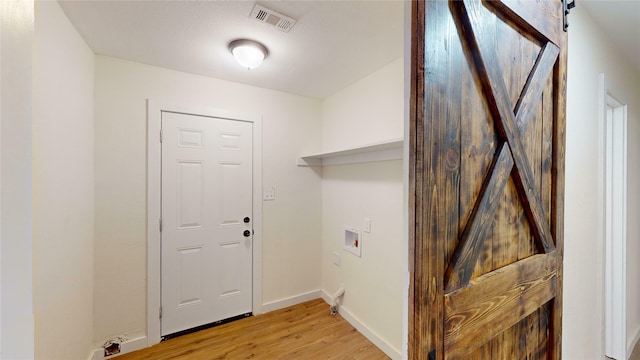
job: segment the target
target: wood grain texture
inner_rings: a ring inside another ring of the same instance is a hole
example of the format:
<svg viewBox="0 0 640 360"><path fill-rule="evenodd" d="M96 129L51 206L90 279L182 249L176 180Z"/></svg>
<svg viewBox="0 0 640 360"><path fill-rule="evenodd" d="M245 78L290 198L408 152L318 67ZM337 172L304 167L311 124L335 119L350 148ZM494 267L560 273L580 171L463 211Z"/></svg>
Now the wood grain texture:
<svg viewBox="0 0 640 360"><path fill-rule="evenodd" d="M491 359L518 359L518 342L515 340L519 339L519 332L520 328L517 326L512 326L511 328L507 329L497 336L491 341L492 345L492 355Z"/></svg>
<svg viewBox="0 0 640 360"><path fill-rule="evenodd" d="M493 226L493 266L491 270L505 266L517 261L520 257L521 250L534 241L531 235L531 228L527 219L513 178L511 178L506 185ZM495 28L495 33L491 38L495 45L496 51L499 55L498 61L502 70L502 75L508 96L514 104L519 99L528 74L534 63L529 60L522 48L533 46L530 40L524 37L509 25L493 16L484 15L483 19L490 30Z"/></svg>
<svg viewBox="0 0 640 360"><path fill-rule="evenodd" d="M499 11L512 21L517 26L523 29L524 32L540 39L544 38L557 44L559 43L564 35L562 28L562 2L558 1L522 0L503 0L499 1L493 0L489 0L485 2L489 7L493 7Z"/></svg>
<svg viewBox="0 0 640 360"><path fill-rule="evenodd" d="M408 197L408 235L409 241L408 248L409 252L408 269L411 275L409 285L408 313L412 315L408 320L408 343L417 344L421 343L421 330L422 318L426 316L421 304L416 301L420 298L421 290L423 283L422 279L425 273L420 260L422 244L416 240L422 232L422 213L421 208L422 180L422 133L418 132L418 128L422 128L422 124L418 123L419 119L417 112L418 107L422 104L423 90L418 84L418 78L423 76L421 63L423 63L422 56L419 49L423 46L423 42L417 40L424 36L423 21L424 12L421 8L423 4L418 2L413 2L411 9L411 33L413 34L411 42L410 77L410 91L412 95L409 100L409 138L407 139L409 151ZM415 347L409 347L408 355L416 358L417 352Z"/></svg>
<svg viewBox="0 0 640 360"><path fill-rule="evenodd" d="M554 121L554 101L553 77L551 77L547 80L547 84L543 94L543 110L542 118L543 122L542 137L542 144L541 183L541 201L548 220L549 224L553 224L552 217L552 202L551 198L552 194L552 186L553 178L552 174L553 156L547 156L553 153ZM552 227L552 236L554 231Z"/></svg>
<svg viewBox="0 0 640 360"><path fill-rule="evenodd" d="M554 127L552 157L553 161L552 170L553 179L552 192L552 207L551 225L558 254L557 259L557 288L562 290L563 278L564 236L564 196L565 186L566 120L567 53L567 35L563 32L559 41L560 53L559 60L554 68ZM553 324L551 332L552 337L550 346L553 350L553 359L562 359L562 309L563 295L560 291L555 298L552 313Z"/></svg>
<svg viewBox="0 0 640 360"><path fill-rule="evenodd" d="M520 67L520 78L524 84L520 91L519 97L515 107L516 123L524 143L527 156L533 177L534 186L542 199L540 184L541 180L541 161L545 157L542 151L542 130L543 126L542 115L542 98L541 93L547 80L544 76L550 77L553 63L544 68L548 64L546 60L548 56L544 54L544 49L521 36L522 41L520 43L521 61L524 65ZM537 253L544 252L543 248L534 236L523 208L521 207L520 217L529 227L528 231L519 233L518 254L518 259L523 259ZM543 205L543 211L544 219L549 219ZM547 69L546 75L541 74Z"/></svg>
<svg viewBox="0 0 640 360"><path fill-rule="evenodd" d="M484 181L488 174L496 153L499 140L496 136L492 117L486 115L484 101L482 97L482 89L477 79L474 78L474 71L471 64L463 67L461 102L463 121L461 128L461 145L462 149L461 164L459 223L459 229L461 233L468 222ZM453 253L453 244L449 244L449 254ZM471 54L465 54L466 57L471 58ZM451 256L445 256L448 262Z"/></svg>
<svg viewBox="0 0 640 360"><path fill-rule="evenodd" d="M495 49L492 44L492 31L488 29L483 19L484 15L481 4L479 0L466 0L462 2L454 2L458 8L462 18L461 23L471 35L469 42L474 51L487 98L491 111L496 119L500 119L497 123L499 131L509 144L516 167L515 177L518 190L525 207L525 211L532 225L537 239L539 239L545 252L553 251L554 247L548 224L542 212L542 206L536 190L534 180L516 122L511 101L502 77L502 72Z"/></svg>
<svg viewBox="0 0 640 360"><path fill-rule="evenodd" d="M522 92L522 95L515 106L516 118L516 123L522 123L531 116L541 101L541 96L544 89L551 74L559 53L559 48L555 45L551 43L546 43L543 48L539 56Z"/></svg>
<svg viewBox="0 0 640 360"><path fill-rule="evenodd" d="M436 267L434 262L429 261L434 256L430 252L435 250L431 245L424 241L430 230L430 225L426 220L429 192L425 190L425 178L426 158L425 145L431 137L430 130L425 124L426 103L424 94L425 88L425 24L426 3L422 1L412 2L412 21L411 70L411 87L412 91L411 102L409 145L410 168L409 178L410 202L414 205L409 209L410 232L410 249L409 264L411 273L409 295L409 343L408 356L412 359L426 359L437 337L432 328L432 312L437 305L429 294Z"/></svg>
<svg viewBox="0 0 640 360"><path fill-rule="evenodd" d="M447 200L449 213L446 230L447 238L451 240L456 239L459 232L460 215L459 211L460 193L460 182L462 149L461 145L462 117L461 111L462 95L462 90L460 85L462 81L463 54L461 45L455 36L446 36L442 46L448 49L444 65L446 66L446 76L442 85L446 89L440 101L441 106L446 106L443 114L447 119L444 135L446 140L445 175L445 186L444 190ZM456 34L457 29L454 23L446 20L446 34ZM450 258L453 241L449 241L444 245L445 259Z"/></svg>
<svg viewBox="0 0 640 360"><path fill-rule="evenodd" d="M562 229L558 219L564 184L561 172L564 167L564 104L566 52L563 34L547 35L561 24L561 17L547 13L559 7L555 0L536 0L529 3L507 0L507 4L489 0L463 0L459 1L419 1L412 7L420 12L413 17L420 28L415 27L412 49L415 112L411 119L410 151L417 151L410 158L414 202L412 206L411 283L409 345L409 359L558 359L561 339ZM505 165L505 154L509 154L508 170L496 172L497 164ZM499 178L500 187L489 189L488 184Z"/></svg>
<svg viewBox="0 0 640 360"><path fill-rule="evenodd" d="M450 16L446 3L427 1L425 5L425 14L430 14L431 21L425 21L424 48L424 106L422 110L424 141L424 184L423 189L424 231L419 241L423 243L425 251L421 257L428 275L424 280L426 293L419 301L424 302L428 317L425 322L425 340L420 359L428 359L429 353L443 354L444 348L443 340L444 336L443 323L434 319L441 319L444 315L443 303L444 273L444 254L445 244L457 241L458 230L450 225L450 219L457 219L458 204L451 195L446 192L447 184L451 184L458 170L447 164L451 159L455 159L455 150L452 146L457 140L452 135L450 125L445 121L435 120L447 118L448 99L448 67L446 61L450 57L446 53L451 36L441 36L452 33L447 32ZM441 239L433 242L432 239Z"/></svg>
<svg viewBox="0 0 640 360"><path fill-rule="evenodd" d="M516 324L538 309L539 304L543 304L552 299L556 294L556 254L553 252L548 254L536 255L497 270L472 281L471 285L445 296L445 332L446 354L453 357L465 354L484 344L498 334Z"/></svg>
<svg viewBox="0 0 640 360"><path fill-rule="evenodd" d="M448 268L445 274L445 279L446 283L445 292L449 293L466 285L470 279L489 224L493 220L498 199L511 173L513 166L513 160L511 156L507 145L503 144L500 148L498 155L495 162L490 171L490 176L485 184L484 184L480 194L480 199L471 216L471 219L463 233L459 244Z"/></svg>
<svg viewBox="0 0 640 360"><path fill-rule="evenodd" d="M465 59L462 76L461 109L462 118L461 133L461 145L462 149L460 179L459 230L461 234L469 223L481 193L483 185L488 177L496 156L497 148L502 142L497 136L493 119L486 111L486 103L482 94L483 90L479 80L473 59L473 55L468 51L468 46L464 46L459 36L451 43L463 48ZM471 264L473 272L472 277L476 277L491 271L493 267L493 253L494 239L491 235L493 229L488 229L486 236L482 241L475 265ZM450 263L457 242L445 244L450 250L445 258L445 263Z"/></svg>
<svg viewBox="0 0 640 360"><path fill-rule="evenodd" d="M176 359L193 360L256 359L389 359L385 354L368 340L340 316L330 316L328 305L321 298L262 315L247 318L165 341L155 346L117 357L121 360L141 360L145 359L162 360Z"/></svg>
<svg viewBox="0 0 640 360"><path fill-rule="evenodd" d="M553 306L553 301L551 301L539 309L538 325L538 340L537 359L545 359L554 358L552 353L552 349L549 345L550 334L551 330L550 321L550 311ZM561 293L558 290L557 293Z"/></svg>

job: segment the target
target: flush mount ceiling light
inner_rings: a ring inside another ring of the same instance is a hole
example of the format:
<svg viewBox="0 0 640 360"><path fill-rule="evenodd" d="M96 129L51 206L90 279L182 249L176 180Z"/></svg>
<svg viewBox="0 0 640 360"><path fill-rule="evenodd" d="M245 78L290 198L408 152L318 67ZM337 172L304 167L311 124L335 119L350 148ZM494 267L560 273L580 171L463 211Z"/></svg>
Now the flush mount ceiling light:
<svg viewBox="0 0 640 360"><path fill-rule="evenodd" d="M248 69L252 69L257 68L261 64L268 54L268 51L266 47L260 43L256 41L245 39L238 39L229 43L229 49L238 63L242 66Z"/></svg>

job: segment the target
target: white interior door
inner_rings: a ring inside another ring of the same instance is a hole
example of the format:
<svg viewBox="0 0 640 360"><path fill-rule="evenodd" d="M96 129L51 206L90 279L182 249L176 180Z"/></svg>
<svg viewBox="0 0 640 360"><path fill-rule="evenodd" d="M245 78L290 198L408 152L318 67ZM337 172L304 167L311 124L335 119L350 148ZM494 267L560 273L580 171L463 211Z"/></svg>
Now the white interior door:
<svg viewBox="0 0 640 360"><path fill-rule="evenodd" d="M161 289L161 335L163 336L250 312L252 308L252 124L248 122L167 112L162 112L162 176Z"/></svg>

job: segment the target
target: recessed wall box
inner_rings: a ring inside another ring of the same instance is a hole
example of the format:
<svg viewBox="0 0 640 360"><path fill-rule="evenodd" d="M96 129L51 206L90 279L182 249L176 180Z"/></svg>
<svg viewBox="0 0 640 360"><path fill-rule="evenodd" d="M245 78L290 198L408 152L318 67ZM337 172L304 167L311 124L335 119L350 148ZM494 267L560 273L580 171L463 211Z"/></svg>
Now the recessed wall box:
<svg viewBox="0 0 640 360"><path fill-rule="evenodd" d="M345 226L344 248L347 251L359 257L361 256L361 235L359 230L357 229Z"/></svg>

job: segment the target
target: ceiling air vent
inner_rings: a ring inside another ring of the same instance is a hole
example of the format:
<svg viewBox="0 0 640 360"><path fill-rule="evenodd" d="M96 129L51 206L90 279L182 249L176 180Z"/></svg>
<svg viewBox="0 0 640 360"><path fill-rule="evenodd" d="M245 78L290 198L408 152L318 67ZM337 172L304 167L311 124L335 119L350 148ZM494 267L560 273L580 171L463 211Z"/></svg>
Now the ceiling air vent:
<svg viewBox="0 0 640 360"><path fill-rule="evenodd" d="M257 21L273 26L280 30L284 32L289 32L296 22L297 21L293 19L275 11L267 8L263 6L256 4L253 9L251 13L250 17Z"/></svg>

